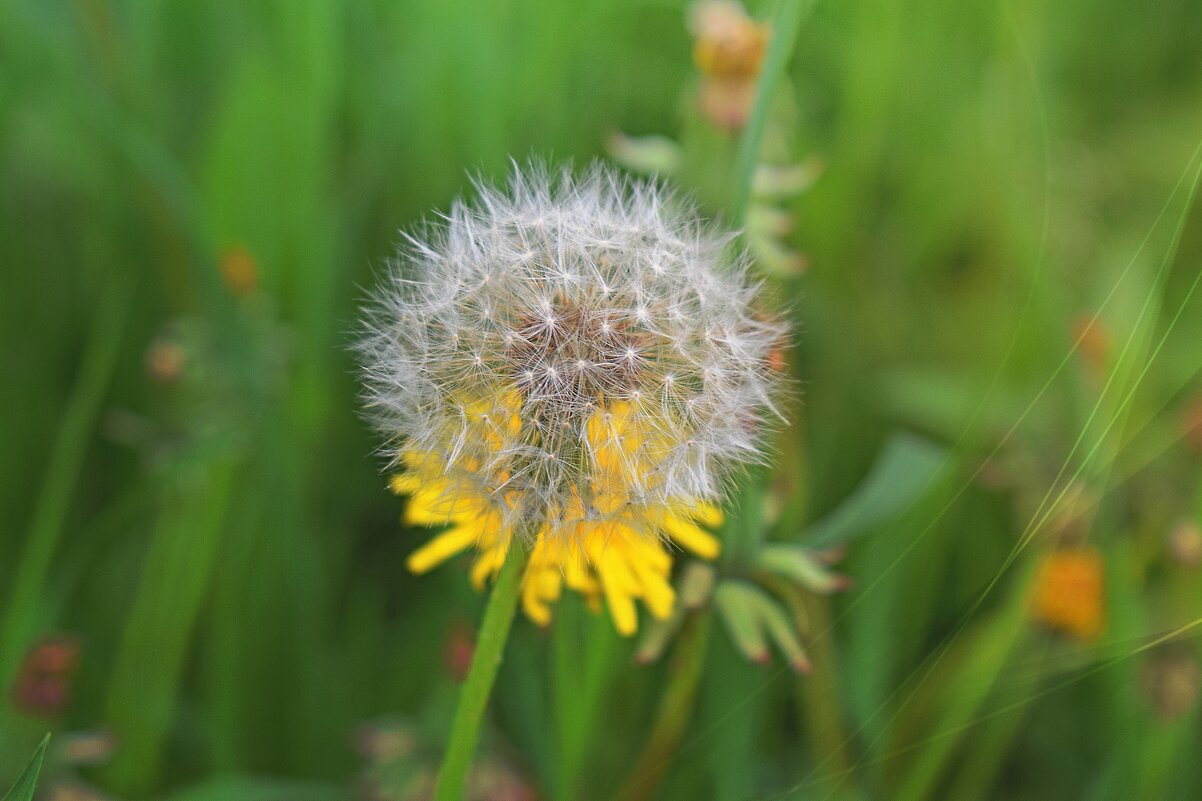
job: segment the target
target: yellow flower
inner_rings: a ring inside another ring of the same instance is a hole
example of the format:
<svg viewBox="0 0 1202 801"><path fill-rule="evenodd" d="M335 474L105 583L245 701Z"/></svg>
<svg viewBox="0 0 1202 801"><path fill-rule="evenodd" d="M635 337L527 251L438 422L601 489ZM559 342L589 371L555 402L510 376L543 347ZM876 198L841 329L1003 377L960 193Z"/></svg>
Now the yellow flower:
<svg viewBox="0 0 1202 801"><path fill-rule="evenodd" d="M680 502L651 510L639 508L637 520L624 520L620 511L632 490L647 479L646 455L657 452L631 430L631 405L621 401L591 416L585 437L599 467L588 488L588 504L578 492L564 508L551 510L536 532L522 587L522 607L529 618L541 626L551 622L551 604L558 600L565 586L580 593L596 611L604 599L618 632L629 636L637 631L636 601L641 601L655 618L668 618L676 598L669 580L672 562L668 541L706 559L714 559L721 549L718 540L701 525L714 529L724 520L720 509L705 501ZM416 574L425 573L468 548L476 551L470 579L478 591L499 571L516 536L513 524L506 524L503 494L489 493L467 484L452 486L438 460L429 454L407 453L402 457L409 470L392 478L393 491L411 496L404 520L413 525L445 525L449 527L410 555L406 566ZM521 424L516 412L505 422L511 436ZM501 405L513 410L519 402L513 398ZM485 404L469 405L481 417ZM499 436L491 445L498 451L504 442ZM504 485L505 475L497 475L497 485ZM602 511L600 515L590 515L589 507ZM649 522L653 531L639 530Z"/></svg>

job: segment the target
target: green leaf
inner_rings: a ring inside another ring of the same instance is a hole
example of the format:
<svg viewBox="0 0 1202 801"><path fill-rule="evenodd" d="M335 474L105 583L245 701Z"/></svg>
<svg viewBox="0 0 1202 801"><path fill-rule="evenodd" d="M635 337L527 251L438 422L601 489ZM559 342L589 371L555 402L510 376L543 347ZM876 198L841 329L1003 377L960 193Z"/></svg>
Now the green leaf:
<svg viewBox="0 0 1202 801"><path fill-rule="evenodd" d="M729 580L721 583L715 595L716 604L738 650L751 661L763 664L770 660L769 640L776 644L794 670L805 673L809 668L809 661L788 616L774 599L758 588L743 581Z"/></svg>
<svg viewBox="0 0 1202 801"><path fill-rule="evenodd" d="M721 582L715 594L715 602L734 644L744 657L754 662L762 664L767 663L770 657L765 629L759 610L756 597L758 591L753 587L743 582L731 580Z"/></svg>
<svg viewBox="0 0 1202 801"><path fill-rule="evenodd" d="M646 175L661 176L673 175L679 171L683 156L682 150L679 144L671 139L660 135L640 136L629 136L617 132L607 141L607 147L611 156L623 166L632 171Z"/></svg>
<svg viewBox="0 0 1202 801"><path fill-rule="evenodd" d="M891 438L870 473L842 504L828 515L808 528L802 538L807 547L819 549L846 543L875 525L888 521L901 513L912 502L919 498L930 485L946 462L947 451L944 447L917 435L902 433Z"/></svg>
<svg viewBox="0 0 1202 801"><path fill-rule="evenodd" d="M197 449L195 464L183 465L164 490L159 521L144 559L133 604L129 611L108 692L107 719L122 741L122 747L105 771L107 781L129 795L153 790L172 726L180 685L187 670L187 658L206 595L217 573L230 502L236 489L238 462L234 452L204 453Z"/></svg>
<svg viewBox="0 0 1202 801"><path fill-rule="evenodd" d="M811 664L807 654L798 637L793 623L778 603L760 592L759 607L765 629L794 671L801 673L810 672Z"/></svg>
<svg viewBox="0 0 1202 801"><path fill-rule="evenodd" d="M762 547L756 557L756 567L816 593L826 595L847 587L848 579L829 569L807 549L794 544L784 543L773 543Z"/></svg>
<svg viewBox="0 0 1202 801"><path fill-rule="evenodd" d="M36 788L37 780L42 767L47 747L50 740L50 734L47 734L40 743L24 772L4 797L4 801L32 801Z"/></svg>
<svg viewBox="0 0 1202 801"><path fill-rule="evenodd" d="M695 610L700 608L708 602L712 594L716 580L716 572L711 566L699 561L692 561L684 568L679 585L679 607L686 610Z"/></svg>

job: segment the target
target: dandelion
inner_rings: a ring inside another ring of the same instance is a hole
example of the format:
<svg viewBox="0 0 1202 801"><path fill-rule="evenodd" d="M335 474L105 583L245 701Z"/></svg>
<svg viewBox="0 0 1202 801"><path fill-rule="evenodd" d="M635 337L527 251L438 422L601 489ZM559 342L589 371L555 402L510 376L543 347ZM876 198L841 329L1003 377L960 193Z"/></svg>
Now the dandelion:
<svg viewBox="0 0 1202 801"><path fill-rule="evenodd" d="M781 386L771 359L782 338L782 326L756 311L757 288L746 280L746 258L731 247L731 237L702 224L693 210L654 184L625 180L598 166L579 181L536 168L514 175L507 192L480 186L477 204L457 203L443 222L412 238L370 314L369 335L362 344L370 408L401 472L392 479L393 490L410 495L405 519L414 524L450 526L408 558L409 569L422 574L464 550L476 550L470 577L478 589L498 573L515 541L531 549L521 593L525 614L542 625L565 587L580 593L597 608L604 600L619 632L632 635L637 627L636 601L657 618L666 618L673 607L671 543L711 560L721 547L710 531L723 521L719 505L735 466L763 458L760 442Z"/></svg>
<svg viewBox="0 0 1202 801"><path fill-rule="evenodd" d="M408 569L422 574L463 551L474 550L471 578L478 588L495 579L448 746L437 797L460 799L487 699L518 600L531 620L544 625L565 587L608 609L619 633L636 632L639 602L659 620L669 617L676 599L669 579L675 546L712 560L721 548L711 530L722 523L721 500L737 466L764 459L761 441L778 404L781 381L771 356L785 334L781 324L757 309L758 287L747 280L747 257L732 246L733 236L702 223L693 208L654 184L621 178L597 165L579 180L535 166L515 172L506 191L479 185L476 203L457 202L444 219L411 238L368 316L368 333L360 345L370 408L396 468L392 489L410 496L405 519L414 524L448 527L408 557Z"/></svg>

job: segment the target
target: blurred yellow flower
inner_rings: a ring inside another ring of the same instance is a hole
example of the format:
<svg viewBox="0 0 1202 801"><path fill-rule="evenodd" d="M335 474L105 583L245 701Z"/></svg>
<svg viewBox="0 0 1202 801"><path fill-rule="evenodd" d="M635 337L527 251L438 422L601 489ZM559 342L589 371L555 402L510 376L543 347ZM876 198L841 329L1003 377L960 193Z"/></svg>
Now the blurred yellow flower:
<svg viewBox="0 0 1202 801"><path fill-rule="evenodd" d="M1104 582L1105 568L1101 555L1090 546L1056 549L1044 556L1035 579L1032 612L1035 618L1053 628L1084 640L1092 639L1101 633L1105 623Z"/></svg>

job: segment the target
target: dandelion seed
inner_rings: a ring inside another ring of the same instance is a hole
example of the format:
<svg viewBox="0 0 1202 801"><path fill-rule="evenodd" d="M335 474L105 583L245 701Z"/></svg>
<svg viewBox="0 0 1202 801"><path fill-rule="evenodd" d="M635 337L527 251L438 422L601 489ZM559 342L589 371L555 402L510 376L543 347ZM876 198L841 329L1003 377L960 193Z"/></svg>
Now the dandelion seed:
<svg viewBox="0 0 1202 801"><path fill-rule="evenodd" d="M783 381L773 359L785 331L753 307L757 293L748 285L746 257L729 246L730 236L704 225L690 208L654 184L624 180L597 166L580 181L536 167L515 173L507 192L481 186L476 204L457 203L443 223L431 226L404 251L369 315L368 334L360 344L370 409L401 472L392 479L393 490L409 495L408 523L449 527L409 556L408 568L422 574L465 550L475 550L470 580L479 588L500 570L510 547L529 547L530 560L522 586L523 609L534 622L545 624L564 587L579 592L597 609L604 601L620 633L637 630L636 602L661 619L673 609L670 543L711 559L720 548L709 528L719 525L725 487L739 464L764 458L759 445Z"/></svg>

